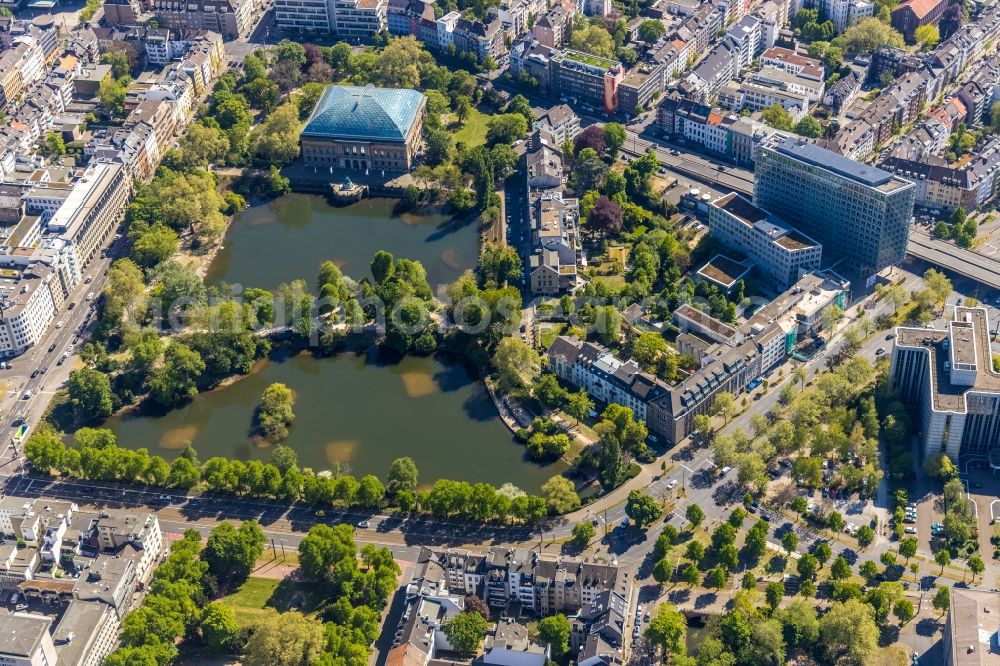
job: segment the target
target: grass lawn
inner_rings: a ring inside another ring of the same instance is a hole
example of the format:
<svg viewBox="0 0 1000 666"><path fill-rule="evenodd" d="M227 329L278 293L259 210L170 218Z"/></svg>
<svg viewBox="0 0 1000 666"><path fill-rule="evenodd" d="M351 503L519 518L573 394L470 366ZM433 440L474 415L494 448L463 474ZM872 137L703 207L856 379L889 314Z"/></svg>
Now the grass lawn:
<svg viewBox="0 0 1000 666"><path fill-rule="evenodd" d="M597 275L592 277L591 280L597 283L601 283L610 289L615 290L622 289L625 285L625 277L620 274L614 274L610 275Z"/></svg>
<svg viewBox="0 0 1000 666"><path fill-rule="evenodd" d="M323 590L312 583L250 577L237 589L219 600L232 609L240 626L248 626L264 613L264 608L271 607L281 612L296 608L308 614L317 611L323 600Z"/></svg>
<svg viewBox="0 0 1000 666"><path fill-rule="evenodd" d="M541 347L547 349L552 344L556 337L562 334L568 326L568 324L561 322L540 325L539 335Z"/></svg>
<svg viewBox="0 0 1000 666"><path fill-rule="evenodd" d="M487 122L491 116L483 113L476 109L472 108L463 126L455 135L456 142L461 142L470 148L484 144L486 141Z"/></svg>

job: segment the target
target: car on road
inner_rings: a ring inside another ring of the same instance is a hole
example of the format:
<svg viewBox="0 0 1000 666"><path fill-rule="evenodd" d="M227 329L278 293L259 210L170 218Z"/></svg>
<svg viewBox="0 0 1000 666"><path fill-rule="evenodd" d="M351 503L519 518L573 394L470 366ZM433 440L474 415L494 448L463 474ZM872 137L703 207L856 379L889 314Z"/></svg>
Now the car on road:
<svg viewBox="0 0 1000 666"><path fill-rule="evenodd" d="M168 501L172 498L170 496L165 494L161 494L159 497L160 502L161 501Z"/></svg>
<svg viewBox="0 0 1000 666"><path fill-rule="evenodd" d="M881 347L876 350L876 355L879 356L884 355L887 351L885 347Z"/></svg>
<svg viewBox="0 0 1000 666"><path fill-rule="evenodd" d="M32 379L37 377L39 374L39 369L38 371L37 369L33 371L30 376Z"/></svg>
<svg viewBox="0 0 1000 666"><path fill-rule="evenodd" d="M678 484L677 479L673 479L667 484L667 488L670 490L674 489Z"/></svg>
<svg viewBox="0 0 1000 666"><path fill-rule="evenodd" d="M60 320L56 323L56 328L62 328L64 325L64 321Z"/></svg>
<svg viewBox="0 0 1000 666"><path fill-rule="evenodd" d="M49 346L48 351L50 353L55 350L56 346L56 344L54 343Z"/></svg>
<svg viewBox="0 0 1000 666"><path fill-rule="evenodd" d="M362 529L369 528L370 524L368 520L362 520L357 523L357 527Z"/></svg>
<svg viewBox="0 0 1000 666"><path fill-rule="evenodd" d="M30 399L32 395L32 391L30 390L26 390L28 391L25 391L22 397L25 401L26 400Z"/></svg>

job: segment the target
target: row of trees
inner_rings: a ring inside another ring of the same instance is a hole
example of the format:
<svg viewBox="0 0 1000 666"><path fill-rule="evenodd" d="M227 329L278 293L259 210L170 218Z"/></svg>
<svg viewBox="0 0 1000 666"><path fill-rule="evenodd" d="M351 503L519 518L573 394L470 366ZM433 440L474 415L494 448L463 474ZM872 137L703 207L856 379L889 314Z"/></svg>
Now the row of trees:
<svg viewBox="0 0 1000 666"><path fill-rule="evenodd" d="M239 495L340 507L357 506L375 509L391 504L406 512L421 511L443 518L456 517L480 521L536 523L548 514L569 512L579 507L580 501L571 482L562 476L555 476L543 485L543 496L531 496L511 484L505 484L499 488L486 484L439 479L427 490L417 492L417 468L410 458L394 460L385 483L372 474L358 478L345 474L319 474L309 468L299 469L294 452L286 446L276 446L269 462L231 460L217 456L201 463L190 446L170 463L142 448L134 450L118 446L115 435L107 429L82 428L75 433L73 445L67 446L58 432L43 427L29 439L25 447L26 456L36 471L90 480L136 483L188 491L196 488Z"/></svg>

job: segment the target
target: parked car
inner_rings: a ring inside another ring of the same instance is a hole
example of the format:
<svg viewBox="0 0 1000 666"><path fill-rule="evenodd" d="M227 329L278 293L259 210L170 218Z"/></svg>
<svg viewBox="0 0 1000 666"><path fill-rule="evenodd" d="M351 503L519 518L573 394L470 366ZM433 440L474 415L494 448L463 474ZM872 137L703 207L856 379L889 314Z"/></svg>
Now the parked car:
<svg viewBox="0 0 1000 666"><path fill-rule="evenodd" d="M357 523L357 527L363 529L367 528L371 525L370 524L368 520L362 520Z"/></svg>

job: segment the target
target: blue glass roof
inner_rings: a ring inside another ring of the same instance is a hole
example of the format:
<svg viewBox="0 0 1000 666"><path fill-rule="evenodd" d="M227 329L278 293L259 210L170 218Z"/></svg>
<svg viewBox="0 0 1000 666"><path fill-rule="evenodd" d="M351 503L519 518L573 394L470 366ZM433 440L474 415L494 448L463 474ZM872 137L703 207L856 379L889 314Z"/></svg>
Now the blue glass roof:
<svg viewBox="0 0 1000 666"><path fill-rule="evenodd" d="M325 90L308 120L302 133L307 135L337 138L395 141L404 141L423 104L424 94L411 89L397 89L330 85Z"/></svg>

